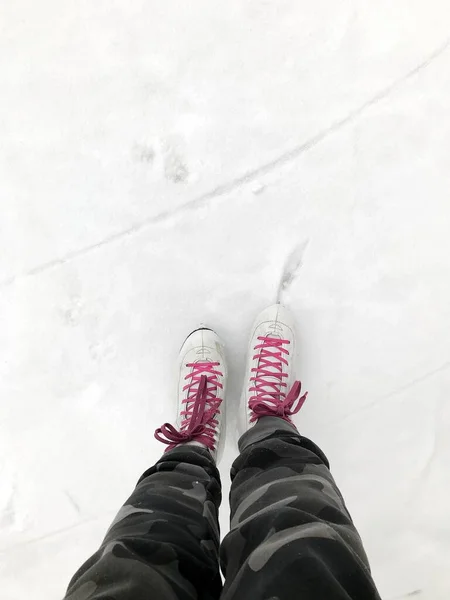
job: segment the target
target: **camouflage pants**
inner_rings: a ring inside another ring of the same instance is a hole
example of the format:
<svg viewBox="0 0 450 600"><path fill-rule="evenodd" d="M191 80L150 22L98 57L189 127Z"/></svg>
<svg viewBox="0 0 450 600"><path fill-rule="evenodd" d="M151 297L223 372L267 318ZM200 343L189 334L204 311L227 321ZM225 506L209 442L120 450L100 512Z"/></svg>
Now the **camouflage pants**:
<svg viewBox="0 0 450 600"><path fill-rule="evenodd" d="M120 511L110 528L101 547L76 573L69 586L65 600L189 600L193 599L252 600L379 600L362 544L340 493L329 471L327 459L316 445L298 434L294 427L276 417L264 417L240 439L240 456L232 466L231 513L231 529L220 547L220 560L226 583L223 587L219 571L219 546L218 510L221 499L220 476L208 451L194 446L180 446L166 453L156 465L144 473L132 495Z"/></svg>

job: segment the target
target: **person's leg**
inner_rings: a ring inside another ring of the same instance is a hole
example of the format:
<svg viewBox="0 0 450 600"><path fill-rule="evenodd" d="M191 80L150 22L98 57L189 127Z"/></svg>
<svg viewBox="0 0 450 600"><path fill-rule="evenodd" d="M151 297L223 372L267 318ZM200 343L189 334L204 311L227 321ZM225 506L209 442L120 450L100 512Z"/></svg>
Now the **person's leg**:
<svg viewBox="0 0 450 600"><path fill-rule="evenodd" d="M217 599L220 595L221 581L218 569L218 547L219 543L218 510L221 498L220 478L211 454L207 449L183 444L167 452L156 465L143 474L134 492L122 508L111 526L100 548L79 570L72 579L67 590L66 600L170 600Z"/></svg>
<svg viewBox="0 0 450 600"><path fill-rule="evenodd" d="M301 396L301 385L294 375L296 352L295 322L292 313L279 303L264 310L256 319L250 335L249 353L238 423L242 435L239 443L240 455L232 467L231 510L231 530L223 542L221 554L222 569L226 577L223 600L251 599L257 600L373 600L379 598L370 574L367 558L342 497L330 473L327 459L317 446L299 434L292 422L292 416L300 410L307 396Z"/></svg>
<svg viewBox="0 0 450 600"><path fill-rule="evenodd" d="M226 578L222 600L264 600L374 600L379 598L361 541L330 471L327 459L315 444L300 435L294 426L277 417L263 417L242 436L239 445L241 453L232 467L231 512L231 530L224 540L221 549L222 569Z"/></svg>
<svg viewBox="0 0 450 600"><path fill-rule="evenodd" d="M157 464L142 476L134 492L117 516L100 548L81 568L74 576L67 591L66 600L215 600L220 596L221 584L218 563L219 529L218 522L218 510L221 498L220 477L215 465L224 413L222 404L225 396L226 368L222 341L212 330L202 328L195 331L185 340L180 353L178 380L178 414L176 426L166 423L155 432L155 438L168 445L168 450Z"/></svg>

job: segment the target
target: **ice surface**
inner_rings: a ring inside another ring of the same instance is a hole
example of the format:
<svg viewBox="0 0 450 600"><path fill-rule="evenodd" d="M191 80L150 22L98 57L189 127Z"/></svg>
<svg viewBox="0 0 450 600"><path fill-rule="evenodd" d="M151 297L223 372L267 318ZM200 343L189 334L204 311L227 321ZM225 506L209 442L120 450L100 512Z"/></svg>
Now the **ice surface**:
<svg viewBox="0 0 450 600"><path fill-rule="evenodd" d="M183 337L201 320L215 327L227 343L231 371L229 404L238 403L248 329L256 313L280 294L297 316L301 343L299 374L310 394L298 420L299 428L323 447L362 536L383 599L447 600L450 587L450 440L450 253L450 7L442 0L319 0L315 2L252 0L241 2L128 0L98 1L17 0L2 3L0 26L0 348L0 587L2 600L58 600L75 569L98 547L105 529L141 474L162 452L153 435L154 427L173 417L173 363ZM227 495L226 472L236 451L232 434L221 466ZM228 432L234 429L233 410L229 411ZM226 502L220 519L226 532Z"/></svg>

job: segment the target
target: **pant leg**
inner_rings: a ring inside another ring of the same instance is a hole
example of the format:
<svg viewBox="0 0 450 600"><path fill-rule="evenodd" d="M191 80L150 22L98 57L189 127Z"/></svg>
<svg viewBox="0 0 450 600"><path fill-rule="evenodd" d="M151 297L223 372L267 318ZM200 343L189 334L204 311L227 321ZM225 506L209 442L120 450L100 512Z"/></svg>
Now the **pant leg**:
<svg viewBox="0 0 450 600"><path fill-rule="evenodd" d="M295 427L276 417L264 417L240 439L240 455L234 463L231 471L232 485L230 496L231 514L231 531L224 539L221 551L221 561L226 580L222 600L352 600L379 600L361 540L353 524L342 497L331 475L327 459L318 447L309 440L299 435Z"/></svg>
<svg viewBox="0 0 450 600"><path fill-rule="evenodd" d="M219 598L222 585L218 565L219 530L218 525L218 510L221 499L220 477L210 453L205 449L184 445L167 452L156 465L144 473L132 495L122 508L108 531L100 548L80 569L70 581L65 600L189 600L194 599L211 600Z"/></svg>

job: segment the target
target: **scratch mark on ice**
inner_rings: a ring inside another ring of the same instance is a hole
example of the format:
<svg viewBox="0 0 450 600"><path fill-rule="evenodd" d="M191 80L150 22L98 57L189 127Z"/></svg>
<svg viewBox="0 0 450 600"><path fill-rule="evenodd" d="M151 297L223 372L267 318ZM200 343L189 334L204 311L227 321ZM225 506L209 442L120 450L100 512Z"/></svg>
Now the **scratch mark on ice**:
<svg viewBox="0 0 450 600"><path fill-rule="evenodd" d="M337 421L327 426L328 427L334 427L350 419L354 416L365 412L373 408L386 400L406 391L415 385L423 382L437 374L450 368L450 361L446 361L438 367L432 370L427 372L420 376L411 380L403 385L398 387L384 395L383 395L366 405L358 409L353 411Z"/></svg>
<svg viewBox="0 0 450 600"><path fill-rule="evenodd" d="M16 493L16 488L17 487L13 486L7 502L0 514L0 528L6 528L11 526L15 523L16 519L15 499Z"/></svg>
<svg viewBox="0 0 450 600"><path fill-rule="evenodd" d="M64 493L72 506L79 515L81 512L80 506L79 505L72 495L66 490L64 490Z"/></svg>
<svg viewBox="0 0 450 600"><path fill-rule="evenodd" d="M19 274L0 281L0 288L6 287L25 277L32 276L67 263L110 244L135 234L153 225L163 223L175 217L180 217L189 212L194 211L231 192L243 185L252 182L256 179L278 168L290 163L342 128L350 124L371 107L388 97L406 82L414 77L426 68L450 47L450 36L423 60L412 69L381 90L361 105L317 133L304 142L287 151L276 158L229 181L219 185L210 191L181 205L138 222L126 229L112 234L98 242L76 250L69 252L64 256L36 266Z"/></svg>
<svg viewBox="0 0 450 600"><path fill-rule="evenodd" d="M398 595L394 597L391 597L387 600L406 600L410 598L416 597L422 594L422 589L417 589L410 592L404 594Z"/></svg>
<svg viewBox="0 0 450 600"><path fill-rule="evenodd" d="M289 255L286 260L280 280L278 288L276 302L282 302L284 294L289 288L294 280L297 276L303 264L303 258L309 242L309 238L303 242L297 245Z"/></svg>
<svg viewBox="0 0 450 600"><path fill-rule="evenodd" d="M450 361L447 361L438 367L410 381L388 393L367 406L367 408L374 406L380 402L384 400L397 395L409 389L415 385L422 382L435 375L449 368L450 366Z"/></svg>
<svg viewBox="0 0 450 600"><path fill-rule="evenodd" d="M13 544L5 548L0 549L0 555L4 554L13 550L50 539L51 539L88 524L91 524L104 519L108 516L114 515L116 511L108 511L100 515L80 521L67 527L56 530L35 538Z"/></svg>
<svg viewBox="0 0 450 600"><path fill-rule="evenodd" d="M442 404L441 399L436 398L434 403L431 447L425 460L423 465L413 480L417 485L423 485L430 471L431 466L437 454L438 446L438 430L440 421ZM417 496L417 488L414 493L410 494L410 504Z"/></svg>

